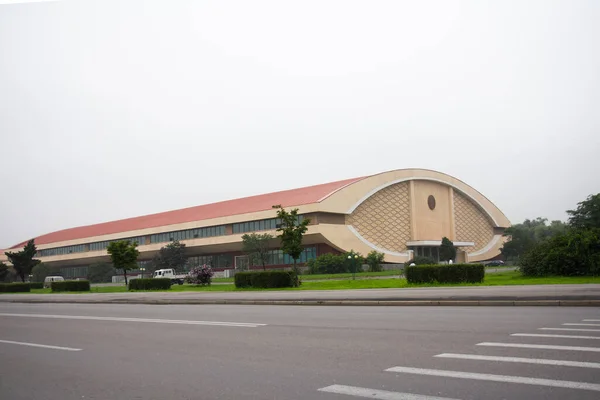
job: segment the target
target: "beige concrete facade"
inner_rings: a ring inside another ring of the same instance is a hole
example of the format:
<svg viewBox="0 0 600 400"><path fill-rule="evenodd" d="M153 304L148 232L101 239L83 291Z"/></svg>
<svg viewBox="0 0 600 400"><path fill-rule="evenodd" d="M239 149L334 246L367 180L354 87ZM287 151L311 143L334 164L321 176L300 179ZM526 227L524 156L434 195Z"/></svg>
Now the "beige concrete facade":
<svg viewBox="0 0 600 400"><path fill-rule="evenodd" d="M331 193L314 203L294 206L302 214L311 219L311 224L305 240L306 244L324 243L341 251L355 250L363 254L376 250L384 253L386 262L405 262L413 256L411 248L415 246L435 246L444 236L450 238L464 252L459 256L470 262L485 260L497 256L502 245L502 230L511 225L503 213L482 194L458 179L436 171L417 169L405 169L386 172L361 179ZM139 246L140 258L149 259L166 243L151 243L150 234L212 226L225 225L225 235L183 241L189 249L200 254L241 250L241 234L233 234L231 227L234 223L274 218L276 212L269 210L151 228L40 245L38 250L133 237L146 236L145 244ZM57 265L70 265L87 264L109 260L106 251L87 251L39 258L45 263ZM6 260L6 256L0 252L0 261Z"/></svg>

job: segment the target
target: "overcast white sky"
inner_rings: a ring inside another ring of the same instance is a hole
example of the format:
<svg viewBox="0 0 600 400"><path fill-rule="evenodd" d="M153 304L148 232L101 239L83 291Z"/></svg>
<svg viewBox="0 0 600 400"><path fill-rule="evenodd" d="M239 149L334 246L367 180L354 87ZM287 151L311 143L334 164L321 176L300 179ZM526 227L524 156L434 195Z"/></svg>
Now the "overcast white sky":
<svg viewBox="0 0 600 400"><path fill-rule="evenodd" d="M514 222L539 216L565 220L565 211L600 188L600 1L348 1L71 1L0 5L0 249L44 233L66 228L409 167L431 168L456 176L485 194Z"/></svg>

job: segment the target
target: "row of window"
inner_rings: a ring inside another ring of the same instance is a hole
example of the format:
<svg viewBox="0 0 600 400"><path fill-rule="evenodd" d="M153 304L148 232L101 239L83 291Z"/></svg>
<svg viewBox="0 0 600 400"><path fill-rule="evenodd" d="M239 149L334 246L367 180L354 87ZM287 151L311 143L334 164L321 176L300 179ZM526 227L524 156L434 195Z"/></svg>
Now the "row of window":
<svg viewBox="0 0 600 400"><path fill-rule="evenodd" d="M107 241L98 242L90 243L89 246L89 251L97 251L106 249L110 243L123 240L128 240L133 243L135 242L139 245L144 245L145 243L145 239L144 235L139 237L128 238L122 239L118 239Z"/></svg>
<svg viewBox="0 0 600 400"><path fill-rule="evenodd" d="M181 241L190 239L212 237L225 235L225 225L209 227L198 228L155 234L151 235L150 242L155 243L171 242L175 240ZM282 221L277 218L266 219L233 224L233 233L236 234L250 232L269 230L275 230ZM86 252L86 245L77 245L39 250L36 256L43 257L68 254L82 252ZM105 250L111 242L119 240L128 240L143 246L145 243L145 236L89 243L89 251L96 251ZM303 220L303 216L299 215L297 220L298 224Z"/></svg>
<svg viewBox="0 0 600 400"><path fill-rule="evenodd" d="M151 235L151 243L170 242L176 240L180 241L189 239L211 237L217 236L221 236L225 235L225 225L221 225L217 226L203 228L199 228L155 234Z"/></svg>
<svg viewBox="0 0 600 400"><path fill-rule="evenodd" d="M294 263L294 261L288 254L284 254L282 250L270 250L268 256L266 265L290 265ZM308 261L317 257L317 251L316 247L306 247L302 252L297 262L304 263Z"/></svg>
<svg viewBox="0 0 600 400"><path fill-rule="evenodd" d="M88 266L84 266L80 267L68 267L62 268L60 269L61 275L65 278L69 279L70 278L83 277L87 277L88 273Z"/></svg>
<svg viewBox="0 0 600 400"><path fill-rule="evenodd" d="M270 219L259 220L233 224L233 233L236 234L250 232L269 230L275 230L282 223L281 219L277 218L272 218ZM302 215L298 215L297 221L298 225L304 218Z"/></svg>
<svg viewBox="0 0 600 400"><path fill-rule="evenodd" d="M52 248L39 250L36 255L39 257L62 255L74 253L86 252L85 245L81 244L81 245L66 246L62 247Z"/></svg>
<svg viewBox="0 0 600 400"><path fill-rule="evenodd" d="M234 256L230 254L222 254L220 255L209 255L193 256L188 258L184 269L187 273L192 267L202 265L209 265L213 268L218 269L229 269L235 267ZM288 255L283 253L282 250L270 250L268 254L266 265L270 266L275 265L289 265L293 264L293 259ZM60 274L66 278L87 277L89 270L89 266L81 266L77 267L66 267L60 268ZM317 251L316 247L305 247L298 260L299 263L304 263L311 259L315 259L317 255ZM128 271L128 274L134 274L149 273L148 270L152 262L151 260L146 260L142 261L138 261L138 269ZM123 275L123 270L116 270L117 275Z"/></svg>

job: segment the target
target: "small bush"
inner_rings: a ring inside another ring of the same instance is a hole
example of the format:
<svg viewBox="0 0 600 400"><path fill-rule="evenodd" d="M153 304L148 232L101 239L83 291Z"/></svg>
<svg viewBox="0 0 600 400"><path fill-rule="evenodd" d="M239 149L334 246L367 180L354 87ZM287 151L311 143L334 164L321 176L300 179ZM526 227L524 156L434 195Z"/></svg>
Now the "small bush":
<svg viewBox="0 0 600 400"><path fill-rule="evenodd" d="M29 283L30 289L43 289L43 282L31 282Z"/></svg>
<svg viewBox="0 0 600 400"><path fill-rule="evenodd" d="M347 257L341 254L339 255L328 253L319 256L315 259L307 262L309 269L309 274L330 274L345 273L349 272L350 265L347 261Z"/></svg>
<svg viewBox="0 0 600 400"><path fill-rule="evenodd" d="M485 267L481 264L449 264L447 265L430 265L410 266L406 267L405 272L407 282L412 284L433 283L479 283L483 282L485 274Z"/></svg>
<svg viewBox="0 0 600 400"><path fill-rule="evenodd" d="M10 293L29 292L31 288L29 283L8 283L4 284L0 284L0 292L6 293Z"/></svg>
<svg viewBox="0 0 600 400"><path fill-rule="evenodd" d="M404 264L408 266L413 263L416 265L432 265L436 264L436 261L432 258L425 256L416 256L411 260Z"/></svg>
<svg viewBox="0 0 600 400"><path fill-rule="evenodd" d="M131 290L167 290L171 288L171 279L167 278L144 278L142 279L133 279L129 280L128 289Z"/></svg>
<svg viewBox="0 0 600 400"><path fill-rule="evenodd" d="M257 288L271 288L294 287L298 286L300 283L296 274L292 271L263 271L259 272L239 272L235 274L235 282L236 288L246 288L250 287Z"/></svg>
<svg viewBox="0 0 600 400"><path fill-rule="evenodd" d="M214 273L211 267L206 265L198 266L192 268L189 272L185 279L187 283L198 285L209 285L211 284Z"/></svg>
<svg viewBox="0 0 600 400"><path fill-rule="evenodd" d="M79 280L77 281L61 281L51 282L51 292L77 292L90 291L90 282L86 280Z"/></svg>

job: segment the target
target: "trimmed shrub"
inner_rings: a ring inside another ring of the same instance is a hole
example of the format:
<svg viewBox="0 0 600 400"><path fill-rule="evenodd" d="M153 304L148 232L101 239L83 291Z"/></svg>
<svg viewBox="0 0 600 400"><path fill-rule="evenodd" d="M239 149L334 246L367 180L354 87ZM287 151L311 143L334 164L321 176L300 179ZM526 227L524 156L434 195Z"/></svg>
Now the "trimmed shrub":
<svg viewBox="0 0 600 400"><path fill-rule="evenodd" d="M481 264L449 264L447 265L430 265L410 266L406 267L405 272L407 282L412 284L433 283L479 283L483 282L485 274L485 267Z"/></svg>
<svg viewBox="0 0 600 400"><path fill-rule="evenodd" d="M141 279L133 279L129 280L129 284L128 289L131 290L167 290L171 288L171 279L167 278L145 278Z"/></svg>
<svg viewBox="0 0 600 400"><path fill-rule="evenodd" d="M251 280L252 276L252 272L237 272L234 276L234 281L236 288L247 288L252 286Z"/></svg>
<svg viewBox="0 0 600 400"><path fill-rule="evenodd" d="M73 280L71 281L61 281L51 282L51 288L52 292L77 292L90 291L90 282L86 280L79 280L77 281Z"/></svg>
<svg viewBox="0 0 600 400"><path fill-rule="evenodd" d="M292 271L263 271L259 272L239 272L235 274L235 282L236 288L246 288L250 287L257 288L271 288L294 287L299 285L299 281L297 275Z"/></svg>
<svg viewBox="0 0 600 400"><path fill-rule="evenodd" d="M203 265L201 266L197 266L192 268L189 272L185 279L187 283L198 285L209 285L211 284L214 273L211 267L207 265Z"/></svg>
<svg viewBox="0 0 600 400"><path fill-rule="evenodd" d="M0 284L0 292L7 293L9 293L30 292L30 284L28 283L8 283L4 284Z"/></svg>
<svg viewBox="0 0 600 400"><path fill-rule="evenodd" d="M43 282L31 282L29 283L30 289L43 289Z"/></svg>

